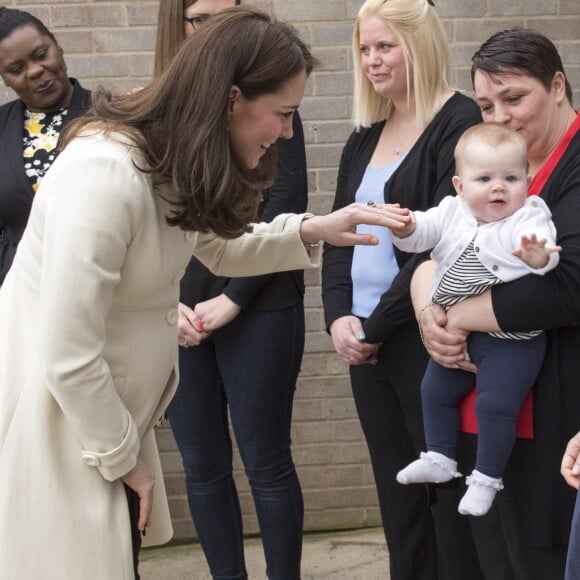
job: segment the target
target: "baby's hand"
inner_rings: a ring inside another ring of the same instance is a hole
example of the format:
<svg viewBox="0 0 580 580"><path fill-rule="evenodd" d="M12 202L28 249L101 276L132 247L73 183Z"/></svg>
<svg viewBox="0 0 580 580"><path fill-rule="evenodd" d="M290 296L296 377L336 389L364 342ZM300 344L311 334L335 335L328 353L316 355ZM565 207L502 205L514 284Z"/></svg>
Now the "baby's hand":
<svg viewBox="0 0 580 580"><path fill-rule="evenodd" d="M529 236L522 236L520 247L513 250L512 254L520 259L525 263L531 267L537 269L545 267L548 262L550 253L561 252L561 246L547 246L547 239L538 240L534 233Z"/></svg>
<svg viewBox="0 0 580 580"><path fill-rule="evenodd" d="M399 204L381 204L380 207L389 214L389 217L397 223L389 228L395 236L402 238L406 237L415 231L416 224L414 214L409 208L400 208Z"/></svg>

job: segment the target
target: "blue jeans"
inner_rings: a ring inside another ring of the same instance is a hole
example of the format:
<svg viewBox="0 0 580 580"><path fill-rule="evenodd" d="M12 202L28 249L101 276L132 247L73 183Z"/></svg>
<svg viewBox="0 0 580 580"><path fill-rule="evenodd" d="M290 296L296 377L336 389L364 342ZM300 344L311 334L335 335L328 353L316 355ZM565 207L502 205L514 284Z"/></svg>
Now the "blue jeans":
<svg viewBox="0 0 580 580"><path fill-rule="evenodd" d="M580 576L580 494L578 494L576 500L571 529L571 533L568 548L565 577L566 580L577 580Z"/></svg>
<svg viewBox="0 0 580 580"><path fill-rule="evenodd" d="M253 497L264 548L268 578L278 580L295 580L300 578L303 514L303 499L291 453L290 430L294 392L304 348L304 311L302 303L293 307L276 311L259 312L245 311L198 346L180 350L180 384L168 411L169 420L183 460L189 503L195 527L214 580L247 579L244 557L242 521L238 496L232 475L232 446L228 426L228 406L233 429Z"/></svg>

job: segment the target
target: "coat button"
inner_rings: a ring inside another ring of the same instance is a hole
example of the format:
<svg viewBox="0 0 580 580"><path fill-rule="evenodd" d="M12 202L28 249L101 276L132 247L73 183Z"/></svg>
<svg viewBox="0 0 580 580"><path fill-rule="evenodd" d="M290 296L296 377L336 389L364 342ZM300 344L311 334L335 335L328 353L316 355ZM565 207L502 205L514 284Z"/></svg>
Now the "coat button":
<svg viewBox="0 0 580 580"><path fill-rule="evenodd" d="M180 269L175 275L173 279L173 284L176 285L181 281L185 274L186 270L184 269Z"/></svg>
<svg viewBox="0 0 580 580"><path fill-rule="evenodd" d="M96 456L91 454L86 453L82 455L82 460L84 464L90 467L98 467L101 463L100 459Z"/></svg>
<svg viewBox="0 0 580 580"><path fill-rule="evenodd" d="M167 312L166 316L166 320L168 324L172 326L176 325L178 321L178 317L179 317L177 308L172 308Z"/></svg>
<svg viewBox="0 0 580 580"><path fill-rule="evenodd" d="M495 272L499 270L499 266L495 265L493 265L492 268L493 271Z"/></svg>
<svg viewBox="0 0 580 580"><path fill-rule="evenodd" d="M475 252L479 252L480 250L481 249L477 246L474 248Z"/></svg>

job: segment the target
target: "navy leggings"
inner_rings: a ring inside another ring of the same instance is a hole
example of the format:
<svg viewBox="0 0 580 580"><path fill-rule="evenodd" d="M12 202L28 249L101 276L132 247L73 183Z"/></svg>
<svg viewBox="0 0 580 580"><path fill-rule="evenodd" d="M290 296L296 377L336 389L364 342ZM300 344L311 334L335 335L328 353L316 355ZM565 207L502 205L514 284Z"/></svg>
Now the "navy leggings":
<svg viewBox="0 0 580 580"><path fill-rule="evenodd" d="M477 394L475 409L479 431L475 469L491 477L501 478L515 442L516 420L525 397L535 382L543 360L546 347L545 333L528 340L498 339L486 333L472 333L468 340L468 351L471 359L478 367L477 374L455 369L448 369L430 359L423 381L421 389L427 449L455 458L460 425L458 407L460 401L475 385Z"/></svg>

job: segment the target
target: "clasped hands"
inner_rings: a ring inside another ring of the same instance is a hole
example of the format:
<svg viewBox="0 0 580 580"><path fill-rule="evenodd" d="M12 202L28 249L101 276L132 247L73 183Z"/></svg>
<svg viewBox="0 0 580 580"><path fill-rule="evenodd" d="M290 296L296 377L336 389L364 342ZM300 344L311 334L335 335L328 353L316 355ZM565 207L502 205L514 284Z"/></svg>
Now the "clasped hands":
<svg viewBox="0 0 580 580"><path fill-rule="evenodd" d="M178 336L179 344L183 347L197 346L210 335L212 331L224 326L236 317L241 311L241 307L234 302L223 293L213 298L202 302L197 303L193 309L183 303L179 303L178 310L179 314L178 323Z"/></svg>
<svg viewBox="0 0 580 580"><path fill-rule="evenodd" d="M358 317L352 315L348 315L336 319L330 326L330 332L334 347L336 351L346 363L350 365L369 364L375 364L377 361L377 354L381 344L365 343L365 336L361 321Z"/></svg>

